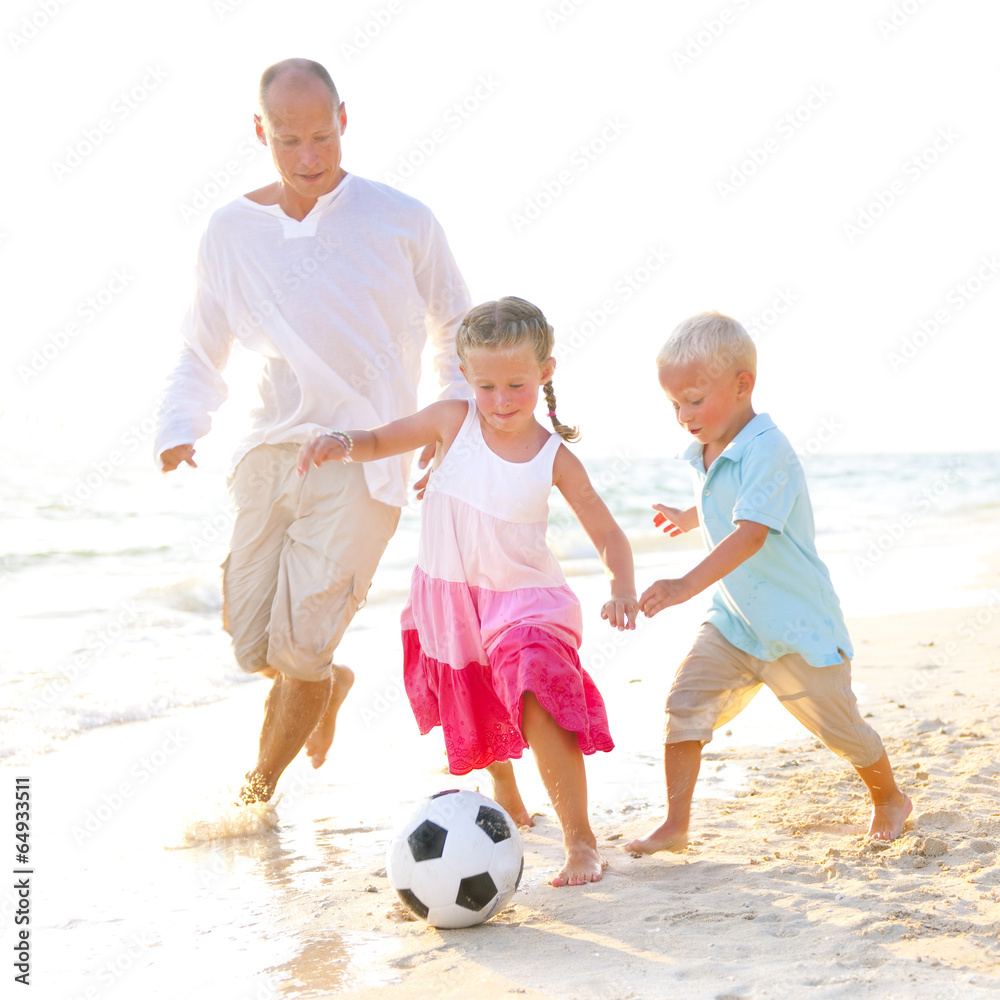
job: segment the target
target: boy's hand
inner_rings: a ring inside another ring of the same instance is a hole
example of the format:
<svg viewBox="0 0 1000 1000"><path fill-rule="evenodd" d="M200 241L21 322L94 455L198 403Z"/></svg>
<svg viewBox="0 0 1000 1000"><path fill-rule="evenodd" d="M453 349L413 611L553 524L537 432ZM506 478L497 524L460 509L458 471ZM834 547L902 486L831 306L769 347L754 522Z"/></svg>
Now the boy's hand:
<svg viewBox="0 0 1000 1000"><path fill-rule="evenodd" d="M348 456L348 452L342 441L335 437L323 435L317 435L302 444L298 453L296 467L298 475L302 476L312 464L317 467L326 462L333 460L342 460Z"/></svg>
<svg viewBox="0 0 1000 1000"><path fill-rule="evenodd" d="M650 618L667 607L683 603L693 596L688 587L682 579L665 579L657 581L646 590L639 598L639 606L646 617Z"/></svg>
<svg viewBox="0 0 1000 1000"><path fill-rule="evenodd" d="M680 509L659 504L653 504L652 508L658 512L653 519L654 526L663 526L663 531L671 537L675 537L697 526L697 511L693 508L685 511Z"/></svg>
<svg viewBox="0 0 1000 1000"><path fill-rule="evenodd" d="M639 603L633 595L625 597L613 598L603 605L601 612L601 617L609 622L610 626L623 630L634 630L639 610Z"/></svg>

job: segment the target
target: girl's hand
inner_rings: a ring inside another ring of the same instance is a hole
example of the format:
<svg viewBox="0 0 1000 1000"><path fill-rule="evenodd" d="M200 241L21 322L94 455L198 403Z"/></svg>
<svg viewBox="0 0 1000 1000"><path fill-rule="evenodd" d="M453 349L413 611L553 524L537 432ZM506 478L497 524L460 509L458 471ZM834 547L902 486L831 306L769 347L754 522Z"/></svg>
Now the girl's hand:
<svg viewBox="0 0 1000 1000"><path fill-rule="evenodd" d="M298 475L302 476L312 464L317 467L328 461L345 459L348 455L347 449L341 440L332 436L320 435L314 437L302 444L299 450L296 467Z"/></svg>
<svg viewBox="0 0 1000 1000"><path fill-rule="evenodd" d="M609 622L611 626L623 630L634 630L639 610L639 604L635 596L626 596L611 599L604 604L601 611L601 617Z"/></svg>
<svg viewBox="0 0 1000 1000"><path fill-rule="evenodd" d="M693 508L686 511L660 504L651 505L658 513L654 515L653 522L656 527L663 526L663 531L671 537L675 537L697 526L697 510Z"/></svg>

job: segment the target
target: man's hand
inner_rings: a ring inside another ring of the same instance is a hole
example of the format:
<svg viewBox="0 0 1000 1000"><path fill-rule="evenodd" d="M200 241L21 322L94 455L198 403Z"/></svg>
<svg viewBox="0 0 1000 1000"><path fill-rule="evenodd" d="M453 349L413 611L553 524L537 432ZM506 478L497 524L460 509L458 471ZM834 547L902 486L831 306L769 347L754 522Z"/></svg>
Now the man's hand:
<svg viewBox="0 0 1000 1000"><path fill-rule="evenodd" d="M194 468L198 468L194 459L195 449L193 444L182 444L166 450L159 455L162 466L161 472L165 473L175 470L181 463L186 463Z"/></svg>
<svg viewBox="0 0 1000 1000"><path fill-rule="evenodd" d="M425 446L421 453L418 462L418 467L422 469L426 467L433 458L435 453L436 442ZM414 485L414 490L416 490L416 499L422 500L429 480L431 470L429 469Z"/></svg>
<svg viewBox="0 0 1000 1000"><path fill-rule="evenodd" d="M658 512L653 519L654 526L663 526L663 531L671 537L676 537L698 526L697 511L694 507L684 510L655 503L652 508Z"/></svg>
<svg viewBox="0 0 1000 1000"><path fill-rule="evenodd" d="M695 595L683 579L666 579L657 581L646 590L639 598L639 607L648 619L667 607L683 603Z"/></svg>

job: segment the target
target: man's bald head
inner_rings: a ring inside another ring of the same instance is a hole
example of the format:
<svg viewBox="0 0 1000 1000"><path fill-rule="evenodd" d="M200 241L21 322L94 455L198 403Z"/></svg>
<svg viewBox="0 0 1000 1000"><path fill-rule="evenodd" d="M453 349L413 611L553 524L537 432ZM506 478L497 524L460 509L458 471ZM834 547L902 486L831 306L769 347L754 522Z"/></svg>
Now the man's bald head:
<svg viewBox="0 0 1000 1000"><path fill-rule="evenodd" d="M269 110L267 102L268 93L274 83L280 80L282 85L294 89L299 89L314 84L317 80L328 90L331 95L335 109L339 109L341 103L335 84L326 68L320 63L304 58L289 58L269 66L261 76L258 93L258 101L261 118L267 119Z"/></svg>

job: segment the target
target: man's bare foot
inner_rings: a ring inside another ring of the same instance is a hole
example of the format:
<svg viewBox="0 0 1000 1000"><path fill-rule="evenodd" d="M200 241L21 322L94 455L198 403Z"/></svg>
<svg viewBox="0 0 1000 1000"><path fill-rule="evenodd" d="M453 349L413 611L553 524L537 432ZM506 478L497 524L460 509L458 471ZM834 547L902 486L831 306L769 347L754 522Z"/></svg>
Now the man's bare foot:
<svg viewBox="0 0 1000 1000"><path fill-rule="evenodd" d="M608 863L600 855L594 846L584 841L566 846L566 863L557 875L552 879L550 884L556 887L568 885L582 885L601 880L603 872Z"/></svg>
<svg viewBox="0 0 1000 1000"><path fill-rule="evenodd" d="M533 821L524 804L516 781L511 761L503 761L488 765L487 770L492 780L492 797L511 817L518 827L533 827Z"/></svg>
<svg viewBox="0 0 1000 1000"><path fill-rule="evenodd" d="M319 768L325 761L334 738L337 715L355 680L353 672L346 666L333 665L333 685L329 701L322 717L305 742L304 747L306 753L310 758L313 768Z"/></svg>
<svg viewBox="0 0 1000 1000"><path fill-rule="evenodd" d="M899 798L882 805L873 805L872 814L868 835L872 840L887 841L893 841L902 834L906 821L912 810L911 800L904 793L899 793Z"/></svg>
<svg viewBox="0 0 1000 1000"><path fill-rule="evenodd" d="M269 786L261 776L254 769L245 775L245 782L241 788L239 794L240 802L244 805L251 805L258 802L265 802L269 801L274 791L274 786Z"/></svg>
<svg viewBox="0 0 1000 1000"><path fill-rule="evenodd" d="M651 854L661 851L683 852L688 845L687 828L677 828L667 820L658 827L642 838L638 838L623 845L624 850L633 853Z"/></svg>

